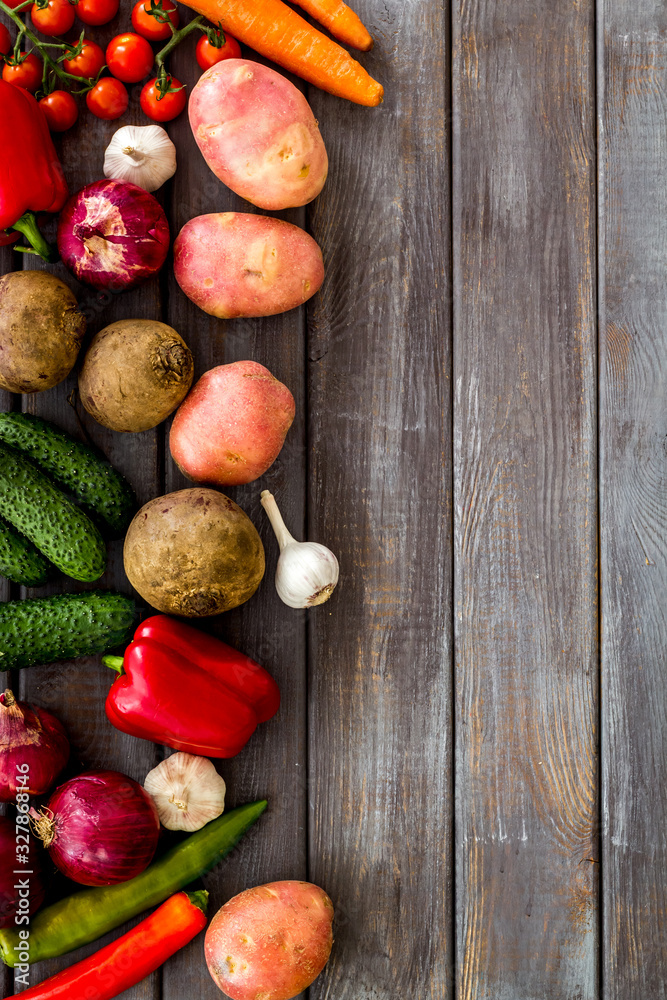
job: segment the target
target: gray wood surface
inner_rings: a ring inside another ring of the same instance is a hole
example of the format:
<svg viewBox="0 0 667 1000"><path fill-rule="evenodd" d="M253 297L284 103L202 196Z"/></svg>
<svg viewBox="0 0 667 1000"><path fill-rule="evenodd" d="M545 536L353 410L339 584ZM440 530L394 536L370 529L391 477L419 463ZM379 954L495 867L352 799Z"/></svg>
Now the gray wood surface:
<svg viewBox="0 0 667 1000"><path fill-rule="evenodd" d="M296 416L278 460L261 480L225 491L249 514L263 539L267 560L266 576L257 595L244 606L202 625L265 665L281 687L281 706L277 718L260 727L239 757L218 764L227 783L230 805L267 797L270 807L255 829L248 834L228 863L220 866L204 880L211 894L210 911L212 915L226 900L247 887L279 879L307 879L306 692L306 612L290 611L280 602L272 582L279 550L258 499L262 489L269 488L278 499L285 518L297 534L304 531L306 492L305 309L297 309L278 316L255 320L220 321L201 312L180 290L170 274L165 295L167 321L183 334L195 355L195 379L212 367L246 358L261 362L290 389L296 400ZM226 188L205 166L185 115L169 126L178 150L179 167L171 185L168 206L174 237L187 220L198 214L227 211L258 211ZM214 1000L221 995L204 966L202 936L164 968L163 991L164 1000L180 1000L186 981L194 996ZM194 59L195 38L190 38L175 54L173 69L178 78L192 87L200 74ZM171 461L165 434L165 492L191 486ZM304 208L279 214L285 220L303 227L305 220Z"/></svg>
<svg viewBox="0 0 667 1000"><path fill-rule="evenodd" d="M158 279L133 292L105 297L76 283L60 264L51 269L75 289L95 331L117 318L145 316L173 324L193 349L197 377L215 365L250 357L266 365L296 397L297 415L277 462L259 482L227 491L253 519L266 545L267 575L257 595L241 609L199 624L264 663L282 687L281 710L234 760L218 762L232 805L267 795L270 808L229 859L206 878L212 912L243 887L281 878L309 878L331 893L337 912L333 958L308 993L312 1000L661 1000L667 981L665 791L667 713L665 351L667 14L656 0L537 0L495 5L484 0L359 0L354 4L377 42L361 60L387 89L380 109L359 108L304 85L328 149L331 175L313 204L281 215L314 234L322 248L328 275L308 307L263 320L218 321L200 311L179 291L168 263ZM55 712L66 723L74 749L68 775L92 766L114 767L139 779L168 750L122 735L107 724L102 704L113 677L92 658L17 672L11 681L20 693ZM139 436L110 433L67 402L75 374L54 390L21 398L0 394L0 407L39 413L98 444L134 485L141 501L188 485L168 456L168 424ZM272 587L278 549L258 500L262 488L272 489L295 536L323 541L341 558L341 583L330 603L309 613L287 610ZM159 193L175 237L183 222L206 211L257 211L227 190L204 165L184 116L167 126L178 150L178 172ZM122 995L127 1000L214 1000L221 995L205 970L202 935L149 979ZM134 86L130 111L120 122L101 122L88 115L57 143L73 191L102 175L102 151L119 124L144 123ZM198 77L191 38L173 55L172 70L190 87ZM122 567L122 542L113 542L103 584L131 592ZM97 949L100 943L32 969L31 983ZM129 24L130 0L123 0L121 17L90 34L102 44ZM40 264L0 247L0 272ZM13 993L12 974L0 970L0 997ZM63 578L38 593L83 588ZM20 596L0 580L0 599Z"/></svg>
<svg viewBox="0 0 667 1000"><path fill-rule="evenodd" d="M452 757L451 752L451 409L449 201L449 43L447 22L441 2L378 4L368 0L359 8L377 42L373 55L363 61L384 83L387 94L378 112L335 106L317 90L309 94L330 154L330 179L309 213L312 230L323 250L329 274L309 313L309 536L327 544L340 555L343 578L335 597L309 618L310 878L328 889L340 910L334 956L325 973L311 988L311 997L351 1000L452 997L451 880Z"/></svg>
<svg viewBox="0 0 667 1000"><path fill-rule="evenodd" d="M503 7L473 0L455 9L453 39L454 471L456 706L456 871L457 995L463 999L530 1000L540 997L594 998L597 994L597 901L595 856L597 668L595 341L595 139L593 2L540 4L522 0Z"/></svg>
<svg viewBox="0 0 667 1000"><path fill-rule="evenodd" d="M0 993L5 997L12 993L13 976L11 970L0 965ZM4 273L12 268L14 252L8 247L0 247L0 273ZM0 600L5 601L13 597L12 586L4 577L0 576ZM12 395L0 389L0 410L5 412L12 408ZM8 671L0 671L0 691L4 691L14 680ZM11 808L0 803L0 815L11 815Z"/></svg>
<svg viewBox="0 0 667 1000"><path fill-rule="evenodd" d="M601 209L600 434L603 787L602 791L604 963L602 977L604 1000L634 1000L666 997L667 947L667 834L667 687L665 669L667 662L667 550L665 529L667 522L667 297L665 279L667 255L667 117L667 14L663 6L647 1L610 0L600 26L600 117Z"/></svg>

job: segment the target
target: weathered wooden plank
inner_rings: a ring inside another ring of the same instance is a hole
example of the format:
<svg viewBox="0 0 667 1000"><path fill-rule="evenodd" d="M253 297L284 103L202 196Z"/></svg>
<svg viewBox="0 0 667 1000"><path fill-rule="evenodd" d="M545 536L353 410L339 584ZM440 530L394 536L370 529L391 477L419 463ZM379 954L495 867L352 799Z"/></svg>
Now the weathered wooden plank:
<svg viewBox="0 0 667 1000"><path fill-rule="evenodd" d="M265 319L221 321L205 314L185 297L170 274L167 312L168 320L186 339L195 357L195 379L214 366L248 358L262 363L291 389L296 401L296 416L281 454L268 473L250 485L223 489L248 513L263 538L267 559L267 573L259 590L247 604L225 615L195 623L254 657L270 671L280 685L282 701L278 716L259 728L246 748L233 760L218 762L218 768L227 783L229 805L266 797L270 807L253 831L247 834L232 856L205 879L211 916L231 896L249 886L284 878L305 878L307 874L306 841L306 638L304 614L290 613L278 599L272 584L278 550L258 498L265 487L277 494L289 522L301 531L305 523L306 413L305 382L305 318L303 309ZM179 166L172 183L170 207L174 236L188 219L200 214L225 211L257 212L255 208L230 192L207 167L195 143L185 115L170 125L169 131L178 149ZM220 992L206 970L201 936L163 968L163 1000L179 1000L185 981L196 1000L219 1000ZM199 75L194 58L194 37L173 55L173 72L191 87ZM173 463L165 440L165 492L191 486ZM280 215L294 224L304 225L305 211L295 210Z"/></svg>
<svg viewBox="0 0 667 1000"><path fill-rule="evenodd" d="M323 249L328 276L309 313L309 537L329 545L340 559L341 581L330 603L309 612L310 879L328 890L338 911L332 960L309 996L354 1000L406 997L446 998L452 996L451 897L451 620L450 231L448 111L449 106L448 5L429 0L416 4L367 0L356 5L375 39L374 51L360 59L387 89L384 104L376 110L358 108L311 90L310 97L330 154L330 175L324 190L309 209L309 226Z"/></svg>
<svg viewBox="0 0 667 1000"><path fill-rule="evenodd" d="M22 258L13 251L11 246L0 247L0 275L20 269L22 264ZM14 975L12 970L0 964L0 997L10 996L14 991ZM0 601L4 602L19 597L19 588L0 575ZM0 390L0 411L7 412L14 408L18 398L4 390ZM8 687L13 687L18 679L18 673L7 671L0 671L0 693ZM0 815L14 816L15 812L12 806L0 804Z"/></svg>
<svg viewBox="0 0 667 1000"><path fill-rule="evenodd" d="M602 902L603 950L602 996L606 999L665 998L667 899L664 875L667 865L667 760L665 739L667 716L667 620L664 609L667 590L667 471L665 450L667 373L667 297L665 293L664 265L667 248L666 139L667 25L664 9L649 1L612 0L603 8L599 48L600 180L601 242L600 251L600 453L602 645L603 898Z"/></svg>
<svg viewBox="0 0 667 1000"><path fill-rule="evenodd" d="M96 656L22 671L20 679L21 696L53 711L66 727L72 746L72 758L65 777L93 767L118 770L141 782L160 757L160 748L117 732L107 721L103 703L113 678ZM77 383L76 368L63 383L45 392L22 397L23 410L41 415L81 439L89 439L131 481L141 503L161 492L161 432L153 430L132 436L111 432L96 423L79 405L77 414L67 399ZM88 321L87 339L105 325L121 318L162 318L159 279L154 279L131 291L116 294L101 292L78 283L62 264L45 266L34 257L26 257L23 267L45 267L73 288ZM83 108L77 126L57 141L60 155L71 192L103 176L103 152L111 136L121 123L96 119ZM122 568L122 539L110 542L108 566L103 578L91 585L82 585L63 576L39 590L22 592L24 597L94 589L110 589L133 593ZM33 984L95 950L119 933L115 933L73 955L32 966L29 980ZM128 1000L158 1000L160 984L158 973L126 993ZM130 20L131 3L125 2L122 14L110 25L93 33L100 45ZM121 124L146 124L135 100Z"/></svg>
<svg viewBox="0 0 667 1000"><path fill-rule="evenodd" d="M15 254L10 247L0 247L0 274L5 274L15 269ZM13 991L13 975L11 971L0 963L0 996L4 997L10 995ZM12 394L0 389L0 411L7 412L12 408L13 400ZM0 601L4 602L10 599L12 595L10 583L4 577L0 576ZM9 671L0 671L0 691L4 691L13 681ZM4 805L0 805L0 815L11 815L13 811Z"/></svg>
<svg viewBox="0 0 667 1000"><path fill-rule="evenodd" d="M454 396L456 713L457 986L460 999L525 1000L596 996L596 867L595 863L597 679L595 425L595 209L594 4L589 0L501 5L472 0L455 4L453 36Z"/></svg>

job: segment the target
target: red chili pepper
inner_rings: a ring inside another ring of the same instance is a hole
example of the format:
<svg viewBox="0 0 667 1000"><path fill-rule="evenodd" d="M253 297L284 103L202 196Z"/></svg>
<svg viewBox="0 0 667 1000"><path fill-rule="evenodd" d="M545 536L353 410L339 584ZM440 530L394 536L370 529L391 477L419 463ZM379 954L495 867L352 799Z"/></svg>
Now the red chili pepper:
<svg viewBox="0 0 667 1000"><path fill-rule="evenodd" d="M107 656L102 662L121 673L108 694L105 705L107 717L115 727L128 734L199 755L219 758L235 756L247 742L258 724L271 718L278 711L280 696L276 683L260 665L219 640L168 616L158 615L146 620L137 630L124 658Z"/></svg>
<svg viewBox="0 0 667 1000"><path fill-rule="evenodd" d="M127 933L89 957L15 996L26 1000L110 1000L138 983L162 965L166 960L192 940L206 925L207 891L199 891L191 894L180 892L172 896L150 915Z"/></svg>
<svg viewBox="0 0 667 1000"><path fill-rule="evenodd" d="M57 250L48 243L39 230L34 212L59 212L67 198L68 188L50 134L46 118L36 99L24 89L0 80L0 212L0 230L15 229L24 234L33 249L25 248L27 252L34 252L51 262L58 260Z"/></svg>

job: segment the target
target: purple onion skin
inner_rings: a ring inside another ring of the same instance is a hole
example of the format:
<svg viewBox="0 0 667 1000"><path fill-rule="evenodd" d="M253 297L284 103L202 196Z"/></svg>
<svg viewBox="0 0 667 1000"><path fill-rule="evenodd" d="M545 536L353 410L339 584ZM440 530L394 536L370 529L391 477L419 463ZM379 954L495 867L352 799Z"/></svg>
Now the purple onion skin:
<svg viewBox="0 0 667 1000"><path fill-rule="evenodd" d="M63 262L79 280L99 289L121 291L133 287L159 271L166 259L170 240L169 226L164 211L152 195L137 185L112 179L95 182L86 186L68 200L61 212L57 234L57 245Z"/></svg>
<svg viewBox="0 0 667 1000"><path fill-rule="evenodd" d="M17 837L15 822L6 817L0 817L0 929L15 924L15 919L18 908L18 896L14 887L18 880L29 879L29 911L32 916L44 900L45 891L41 875L41 867L37 845L30 834L27 826L20 826L21 836ZM18 854L25 856L25 851L18 852L17 847L25 848L26 835L29 839L28 864L21 864L17 859ZM17 876L14 872L21 869L32 872L31 875L22 874Z"/></svg>
<svg viewBox="0 0 667 1000"><path fill-rule="evenodd" d="M55 837L48 849L52 860L62 873L79 884L90 886L110 885L126 881L141 873L151 861L157 846L160 828L157 810L152 800L138 783L117 771L89 771L66 782L53 793L46 808L53 814Z"/></svg>
<svg viewBox="0 0 667 1000"><path fill-rule="evenodd" d="M12 707L7 707L1 702L4 696L0 695L0 802L15 802L17 790L25 791L32 796L46 794L53 786L56 779L67 763L70 751L69 742L64 728L57 718L43 708L17 701ZM29 784L16 786L17 766L27 764Z"/></svg>

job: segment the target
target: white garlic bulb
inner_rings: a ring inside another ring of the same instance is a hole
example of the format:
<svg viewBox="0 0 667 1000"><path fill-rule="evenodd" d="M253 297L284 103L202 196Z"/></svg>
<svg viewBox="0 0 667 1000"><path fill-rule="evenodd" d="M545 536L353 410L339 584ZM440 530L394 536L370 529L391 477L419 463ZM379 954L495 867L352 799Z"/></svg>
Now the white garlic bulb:
<svg viewBox="0 0 667 1000"><path fill-rule="evenodd" d="M160 125L148 126L123 126L115 132L105 152L104 163L104 176L133 183L152 193L156 190L176 172L176 149L166 132Z"/></svg>
<svg viewBox="0 0 667 1000"><path fill-rule="evenodd" d="M322 604L330 598L339 579L339 566L336 556L323 544L312 542L297 542L287 530L274 497L267 489L261 493L261 502L270 520L281 550L275 574L275 585L279 596L284 603L293 608L306 608Z"/></svg>
<svg viewBox="0 0 667 1000"><path fill-rule="evenodd" d="M164 760L147 775L143 786L155 803L161 823L166 829L194 832L223 813L226 789L225 783L209 759L182 752L177 752Z"/></svg>

